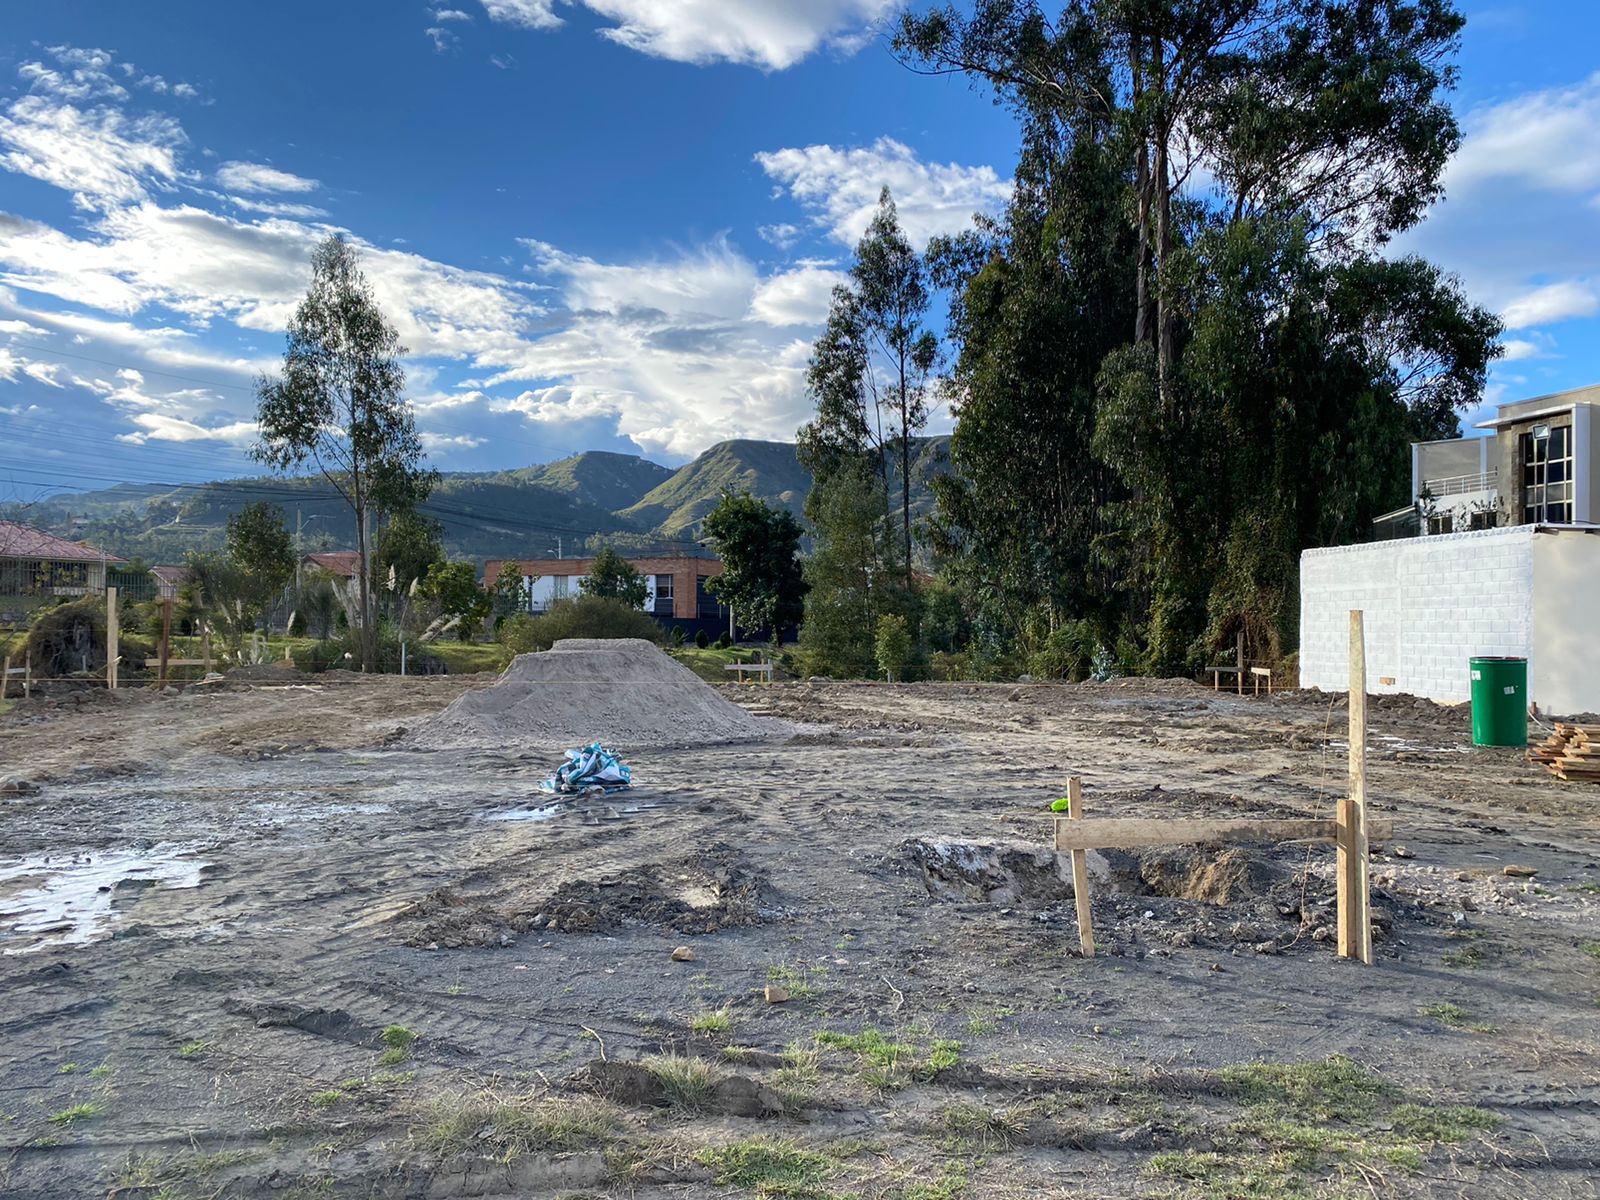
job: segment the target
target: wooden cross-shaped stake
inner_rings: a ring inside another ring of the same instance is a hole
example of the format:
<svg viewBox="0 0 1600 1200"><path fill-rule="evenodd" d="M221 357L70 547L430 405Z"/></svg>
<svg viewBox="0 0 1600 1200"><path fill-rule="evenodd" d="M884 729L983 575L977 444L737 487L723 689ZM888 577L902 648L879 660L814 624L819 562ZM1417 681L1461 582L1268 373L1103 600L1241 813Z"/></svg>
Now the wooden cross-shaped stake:
<svg viewBox="0 0 1600 1200"><path fill-rule="evenodd" d="M1366 669L1362 610L1351 610L1349 642L1349 796L1338 803L1336 845L1336 881L1339 955L1369 964L1373 962L1369 902L1370 894L1365 783L1366 716Z"/></svg>

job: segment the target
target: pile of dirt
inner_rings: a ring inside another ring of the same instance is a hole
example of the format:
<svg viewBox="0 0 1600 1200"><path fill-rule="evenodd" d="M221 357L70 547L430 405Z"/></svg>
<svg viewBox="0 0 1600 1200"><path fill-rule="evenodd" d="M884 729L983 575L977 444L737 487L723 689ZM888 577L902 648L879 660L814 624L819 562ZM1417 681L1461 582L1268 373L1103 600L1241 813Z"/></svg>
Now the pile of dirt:
<svg viewBox="0 0 1600 1200"><path fill-rule="evenodd" d="M597 878L580 878L564 882L545 898L531 902L518 899L476 897L457 888L440 888L398 914L397 919L407 926L402 938L407 944L432 947L511 946L522 933L595 933L644 926L689 933L711 933L720 929L755 925L779 915L767 900L767 876L746 864L727 846L717 845L694 857L676 862L645 864Z"/></svg>
<svg viewBox="0 0 1600 1200"><path fill-rule="evenodd" d="M715 690L648 641L640 639L564 639L545 652L519 655L492 686L462 695L447 708L418 727L414 740L418 747L440 749L514 746L566 747L598 740L613 748L748 741L783 736L794 731L784 722L755 716L722 698Z"/></svg>

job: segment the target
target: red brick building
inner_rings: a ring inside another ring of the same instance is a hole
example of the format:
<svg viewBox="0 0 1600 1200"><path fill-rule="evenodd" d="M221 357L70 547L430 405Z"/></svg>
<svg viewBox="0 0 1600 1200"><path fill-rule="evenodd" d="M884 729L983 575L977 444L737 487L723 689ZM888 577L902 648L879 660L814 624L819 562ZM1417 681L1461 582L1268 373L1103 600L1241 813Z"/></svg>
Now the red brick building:
<svg viewBox="0 0 1600 1200"><path fill-rule="evenodd" d="M726 619L726 610L706 588L706 581L722 574L725 568L719 558L685 555L624 557L646 580L649 589L645 610L660 619ZM552 600L579 594L579 581L587 576L594 562L593 558L486 560L484 574L485 585L493 588L503 571L512 570L532 579L533 612L543 611Z"/></svg>

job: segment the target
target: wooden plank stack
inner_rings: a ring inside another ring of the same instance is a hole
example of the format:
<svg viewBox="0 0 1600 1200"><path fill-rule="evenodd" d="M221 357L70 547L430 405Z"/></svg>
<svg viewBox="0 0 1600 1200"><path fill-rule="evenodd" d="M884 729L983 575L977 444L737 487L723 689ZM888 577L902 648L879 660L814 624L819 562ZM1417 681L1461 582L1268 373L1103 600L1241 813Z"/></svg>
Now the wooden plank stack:
<svg viewBox="0 0 1600 1200"><path fill-rule="evenodd" d="M1542 764L1555 777L1569 781L1600 782L1600 726L1591 726L1557 723L1552 733L1542 742L1529 748L1528 761Z"/></svg>

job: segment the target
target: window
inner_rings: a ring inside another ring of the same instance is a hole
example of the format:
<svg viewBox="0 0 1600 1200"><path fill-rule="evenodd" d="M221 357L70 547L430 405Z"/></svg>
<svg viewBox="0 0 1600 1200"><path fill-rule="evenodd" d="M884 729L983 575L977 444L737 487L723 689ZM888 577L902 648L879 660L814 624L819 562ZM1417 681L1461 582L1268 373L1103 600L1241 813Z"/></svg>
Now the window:
<svg viewBox="0 0 1600 1200"><path fill-rule="evenodd" d="M1475 531L1493 529L1498 525L1498 513L1493 509L1473 511L1469 517L1469 530Z"/></svg>
<svg viewBox="0 0 1600 1200"><path fill-rule="evenodd" d="M657 574L655 578L655 595L657 602L670 601L674 599L673 584L673 576L669 574Z"/></svg>
<svg viewBox="0 0 1600 1200"><path fill-rule="evenodd" d="M552 585L551 592L552 598L565 598L568 594L568 576L558 576L552 577Z"/></svg>
<svg viewBox="0 0 1600 1200"><path fill-rule="evenodd" d="M1571 426L1537 425L1521 436L1521 455L1523 518L1525 524L1568 524L1573 518Z"/></svg>
<svg viewBox="0 0 1600 1200"><path fill-rule="evenodd" d="M1430 535L1453 533L1454 515L1450 512L1446 512L1428 517L1428 531Z"/></svg>

